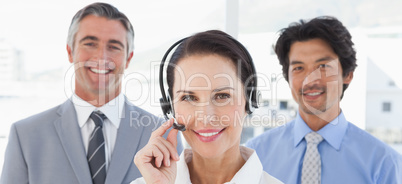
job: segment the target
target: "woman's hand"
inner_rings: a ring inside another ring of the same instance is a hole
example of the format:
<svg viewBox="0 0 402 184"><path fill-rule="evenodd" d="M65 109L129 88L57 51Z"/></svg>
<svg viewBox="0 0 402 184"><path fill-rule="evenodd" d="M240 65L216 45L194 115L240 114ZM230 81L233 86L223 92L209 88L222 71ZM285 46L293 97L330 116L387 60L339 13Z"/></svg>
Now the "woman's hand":
<svg viewBox="0 0 402 184"><path fill-rule="evenodd" d="M167 139L162 137L171 126L172 128L173 118L164 123L156 130L152 133L148 144L135 154L134 162L140 171L147 184L148 183L159 183L163 184L174 183L175 181L177 169L176 163L179 159L179 157L176 149L177 145L177 138L178 130L172 129L169 133Z"/></svg>

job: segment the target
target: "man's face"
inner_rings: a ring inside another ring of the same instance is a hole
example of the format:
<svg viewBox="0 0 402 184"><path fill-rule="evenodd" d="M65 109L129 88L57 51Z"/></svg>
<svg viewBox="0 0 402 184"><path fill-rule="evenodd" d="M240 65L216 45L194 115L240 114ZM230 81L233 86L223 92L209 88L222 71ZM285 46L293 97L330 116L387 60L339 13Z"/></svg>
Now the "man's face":
<svg viewBox="0 0 402 184"><path fill-rule="evenodd" d="M343 84L349 84L353 77L353 73L351 73L345 77L342 77L342 68L337 56L329 45L321 39L310 39L312 40L292 43L289 54L289 83L293 97L298 104L300 113L313 114L322 118L323 120L330 121L331 119L325 119L325 113L339 113L340 111L339 105Z"/></svg>
<svg viewBox="0 0 402 184"><path fill-rule="evenodd" d="M106 18L93 15L90 15L81 20L78 31L75 36L73 48L67 47L70 62L75 64L75 91L78 96L85 100L101 100L95 97L105 97L108 99L112 99L120 93L121 87L121 81L123 77L124 71L128 66L132 56L132 52L127 56L127 31L119 20L110 20Z"/></svg>

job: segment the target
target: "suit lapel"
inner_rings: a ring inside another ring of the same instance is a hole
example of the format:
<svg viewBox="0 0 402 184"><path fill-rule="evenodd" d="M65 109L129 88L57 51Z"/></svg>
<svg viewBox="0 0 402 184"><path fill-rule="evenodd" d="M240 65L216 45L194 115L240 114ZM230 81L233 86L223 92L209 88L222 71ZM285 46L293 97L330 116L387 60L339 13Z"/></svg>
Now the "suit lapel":
<svg viewBox="0 0 402 184"><path fill-rule="evenodd" d="M62 105L58 111L61 117L57 120L54 123L57 132L60 140L70 163L75 173L79 183L92 183L91 177L88 166L87 162L86 155L82 140L81 135L80 129L77 121L77 117L74 106L69 98L63 105Z"/></svg>
<svg viewBox="0 0 402 184"><path fill-rule="evenodd" d="M130 166L133 162L133 159L140 142L143 130L143 126L134 125L129 119L137 117L135 116L140 114L131 112L136 112L133 106L129 105L126 98L125 100L124 113L120 123L117 135L115 146L107 173L106 183L122 183L124 178L125 177Z"/></svg>

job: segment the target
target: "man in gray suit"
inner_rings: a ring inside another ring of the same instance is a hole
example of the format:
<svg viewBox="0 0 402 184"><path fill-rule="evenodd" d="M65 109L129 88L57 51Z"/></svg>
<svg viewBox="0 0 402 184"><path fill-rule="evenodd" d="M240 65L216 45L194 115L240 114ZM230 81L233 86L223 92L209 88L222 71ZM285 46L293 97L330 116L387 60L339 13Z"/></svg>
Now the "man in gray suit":
<svg viewBox="0 0 402 184"><path fill-rule="evenodd" d="M163 120L131 104L121 92L122 77L133 56L133 43L134 33L133 28L127 17L113 6L103 3L94 3L83 8L73 17L69 30L67 44L67 49L69 60L74 65L75 73L75 92L70 99L58 106L13 124L10 132L9 141L6 151L2 176L0 183L9 184L31 183L35 184L74 183L86 184L111 183L109 184L128 183L140 176L140 173L133 162L134 154L147 143L152 131L162 124ZM182 146L179 138L178 153L182 152Z"/></svg>

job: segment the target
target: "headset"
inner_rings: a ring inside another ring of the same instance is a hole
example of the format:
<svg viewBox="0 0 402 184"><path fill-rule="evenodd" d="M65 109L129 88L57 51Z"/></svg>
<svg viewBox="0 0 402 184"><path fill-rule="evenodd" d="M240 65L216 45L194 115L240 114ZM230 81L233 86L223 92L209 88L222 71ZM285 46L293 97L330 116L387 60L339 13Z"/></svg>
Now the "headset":
<svg viewBox="0 0 402 184"><path fill-rule="evenodd" d="M171 51L177 46L182 43L190 37L186 37L178 41L171 45L164 55L162 59L160 64L159 77L159 81L162 98L160 98L161 107L164 115L166 119L173 118L174 120L173 128L182 131L186 131L185 125L176 123L177 121L174 116L174 109L171 98L168 93L166 96L163 80L164 67L167 58ZM231 40L237 44L246 55L248 63L251 67L252 72L253 82L251 86L245 86L246 89L248 89L251 87L251 89L246 97L249 97L246 101L246 113L250 114L257 108L259 107L262 96L260 91L257 88L257 77L255 67L253 63L252 58L250 54L244 46L238 41L230 36L226 36Z"/></svg>

